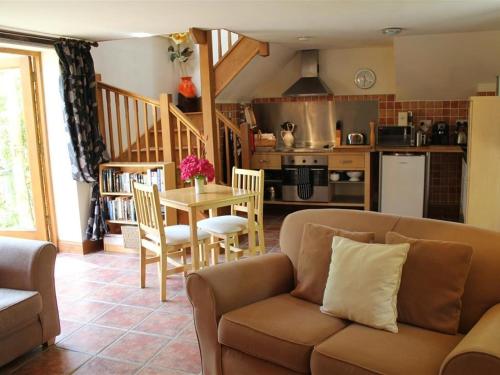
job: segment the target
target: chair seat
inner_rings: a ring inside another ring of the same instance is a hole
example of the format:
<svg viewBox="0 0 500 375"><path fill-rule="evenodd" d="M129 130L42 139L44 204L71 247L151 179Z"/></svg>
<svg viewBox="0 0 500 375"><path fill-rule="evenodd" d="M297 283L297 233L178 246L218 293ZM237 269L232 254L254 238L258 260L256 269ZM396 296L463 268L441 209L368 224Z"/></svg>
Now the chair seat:
<svg viewBox="0 0 500 375"><path fill-rule="evenodd" d="M223 234L228 234L235 233L247 230L248 222L247 218L242 217L234 215L223 215L205 219L198 221L198 228L212 233Z"/></svg>
<svg viewBox="0 0 500 375"><path fill-rule="evenodd" d="M330 336L343 329L347 326L347 322L320 312L320 306L294 297L289 294L283 294L260 301L229 312L223 315L220 321L218 330L219 342L225 346L289 369L299 373L310 373L310 356L314 346L320 343Z"/></svg>
<svg viewBox="0 0 500 375"><path fill-rule="evenodd" d="M399 332L395 334L387 331L375 329L357 324L352 324L334 335L315 347L311 359L311 370L314 375L342 374L363 375L368 373L385 374L438 374L441 365L446 356L459 342L464 337L460 335L448 335L404 324L398 323Z"/></svg>
<svg viewBox="0 0 500 375"><path fill-rule="evenodd" d="M164 228L166 237L166 244L171 246L178 245L184 243L188 243L191 241L190 236L190 227L187 225L172 225ZM205 231L198 229L197 234L199 240L204 240L209 238L210 234ZM154 241L159 242L159 237L150 235L148 237Z"/></svg>
<svg viewBox="0 0 500 375"><path fill-rule="evenodd" d="M0 337L3 337L22 328L30 323L39 319L38 315L42 312L42 300L40 294L35 291L29 291L0 288Z"/></svg>

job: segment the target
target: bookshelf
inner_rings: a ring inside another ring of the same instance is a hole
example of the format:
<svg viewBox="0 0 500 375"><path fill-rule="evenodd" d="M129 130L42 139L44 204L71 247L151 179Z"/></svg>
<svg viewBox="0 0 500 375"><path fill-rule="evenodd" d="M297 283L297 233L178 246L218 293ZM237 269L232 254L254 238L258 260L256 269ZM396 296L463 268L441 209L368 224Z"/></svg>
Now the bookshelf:
<svg viewBox="0 0 500 375"><path fill-rule="evenodd" d="M164 191L176 188L175 173L175 165L173 162L163 163L159 162L153 163L138 163L110 162L108 163L102 163L99 167L99 190L104 203L105 215L106 222L110 228L111 236L115 237L120 234L122 225L136 225L135 212L132 197L132 182L136 181L147 184L157 184L159 191ZM166 209L166 220L169 226L177 223L177 217L174 209ZM131 252L119 246L107 247L105 237L105 250Z"/></svg>

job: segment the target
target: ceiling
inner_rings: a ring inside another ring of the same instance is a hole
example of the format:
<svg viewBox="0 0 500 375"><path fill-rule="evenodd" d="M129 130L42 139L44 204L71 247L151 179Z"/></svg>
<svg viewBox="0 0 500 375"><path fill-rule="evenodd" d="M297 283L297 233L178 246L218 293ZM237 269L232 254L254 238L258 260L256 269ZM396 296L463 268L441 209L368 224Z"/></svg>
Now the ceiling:
<svg viewBox="0 0 500 375"><path fill-rule="evenodd" d="M440 0L414 1L410 0L388 1L367 0L347 1L332 0L328 1L301 0L295 1L239 1L19 1L1 1L0 3L0 28L10 28L99 41L130 38L132 33L145 33L157 35L186 30L190 27L211 28L225 28L264 41L280 43L296 49L309 48L340 48L390 44L392 39L381 34L380 29L390 26L399 26L405 29L403 35L410 35L495 30L500 30L500 0ZM310 41L300 42L296 39L300 36L311 36Z"/></svg>

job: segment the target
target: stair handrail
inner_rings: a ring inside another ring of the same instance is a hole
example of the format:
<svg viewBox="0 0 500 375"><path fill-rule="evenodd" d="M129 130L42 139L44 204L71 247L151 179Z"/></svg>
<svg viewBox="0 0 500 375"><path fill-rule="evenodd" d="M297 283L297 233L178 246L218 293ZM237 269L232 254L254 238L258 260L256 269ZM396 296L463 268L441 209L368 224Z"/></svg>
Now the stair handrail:
<svg viewBox="0 0 500 375"><path fill-rule="evenodd" d="M170 102L169 108L171 113L182 122L182 124L188 128L196 137L200 139L201 142L205 143L205 140L202 133L201 132L191 121L175 104L171 103Z"/></svg>
<svg viewBox="0 0 500 375"><path fill-rule="evenodd" d="M134 92L119 88L115 86L105 83L101 81L96 81L96 86L99 88L103 89L107 89L113 92L115 92L121 95L129 97L146 102L149 104L154 105L159 107L160 103L159 100L154 99Z"/></svg>
<svg viewBox="0 0 500 375"><path fill-rule="evenodd" d="M229 128L239 137L241 137L241 129L235 124L225 115L220 110L216 109L216 116L218 120L222 122L225 126Z"/></svg>

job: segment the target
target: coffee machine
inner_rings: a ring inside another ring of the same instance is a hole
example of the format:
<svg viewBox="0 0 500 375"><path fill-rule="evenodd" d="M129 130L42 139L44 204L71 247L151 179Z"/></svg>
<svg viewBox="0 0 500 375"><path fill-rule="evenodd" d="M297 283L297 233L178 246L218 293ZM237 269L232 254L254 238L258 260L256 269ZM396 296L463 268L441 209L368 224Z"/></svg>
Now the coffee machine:
<svg viewBox="0 0 500 375"><path fill-rule="evenodd" d="M434 124L432 128L432 144L437 145L448 145L449 143L449 126L446 122L442 121L441 121L434 123Z"/></svg>

